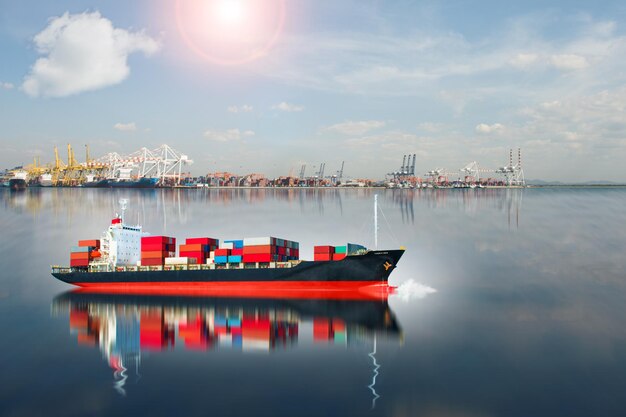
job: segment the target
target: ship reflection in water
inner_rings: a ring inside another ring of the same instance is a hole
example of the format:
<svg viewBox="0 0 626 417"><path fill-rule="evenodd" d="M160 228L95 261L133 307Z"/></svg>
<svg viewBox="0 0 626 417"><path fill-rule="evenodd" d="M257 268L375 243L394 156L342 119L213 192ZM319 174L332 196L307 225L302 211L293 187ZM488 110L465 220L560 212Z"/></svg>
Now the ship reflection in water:
<svg viewBox="0 0 626 417"><path fill-rule="evenodd" d="M377 338L401 340L401 331L387 302L379 300L278 299L222 298L160 295L114 294L92 293L80 290L61 294L54 299L52 309L54 315L69 314L70 333L76 335L78 344L99 347L113 372L115 389L121 394L126 394L125 385L129 378L139 380L141 353L178 349L186 349L218 352L225 349L246 352L280 351L295 347L300 337L318 347L329 344L343 346L362 345L373 346ZM302 334L304 328L310 334Z"/></svg>

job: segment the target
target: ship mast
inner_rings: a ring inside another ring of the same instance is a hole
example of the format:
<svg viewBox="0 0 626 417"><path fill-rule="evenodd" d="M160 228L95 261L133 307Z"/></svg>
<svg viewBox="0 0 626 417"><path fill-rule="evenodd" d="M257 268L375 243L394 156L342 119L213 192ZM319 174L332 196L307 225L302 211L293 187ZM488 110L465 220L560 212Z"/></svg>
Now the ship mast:
<svg viewBox="0 0 626 417"><path fill-rule="evenodd" d="M374 248L378 250L378 194L375 194L374 199Z"/></svg>

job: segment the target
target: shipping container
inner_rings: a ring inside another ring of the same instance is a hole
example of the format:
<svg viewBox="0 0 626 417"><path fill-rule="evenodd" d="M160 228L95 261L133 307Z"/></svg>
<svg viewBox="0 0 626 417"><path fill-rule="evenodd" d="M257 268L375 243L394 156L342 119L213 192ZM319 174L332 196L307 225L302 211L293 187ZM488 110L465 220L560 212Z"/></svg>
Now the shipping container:
<svg viewBox="0 0 626 417"><path fill-rule="evenodd" d="M233 249L242 249L244 246L244 240L242 239L238 240L226 240L223 242L228 243L232 243L233 245Z"/></svg>
<svg viewBox="0 0 626 417"><path fill-rule="evenodd" d="M315 253L314 256L314 261L331 261L332 259L332 254L322 253Z"/></svg>
<svg viewBox="0 0 626 417"><path fill-rule="evenodd" d="M75 260L70 260L70 267L86 267L89 265L89 261L88 259L84 260L80 259L73 259Z"/></svg>
<svg viewBox="0 0 626 417"><path fill-rule="evenodd" d="M175 252L154 251L142 251L141 254L141 258L160 258L171 257L175 256Z"/></svg>
<svg viewBox="0 0 626 417"><path fill-rule="evenodd" d="M276 243L276 238L270 237L257 237L255 238L244 238L244 249L246 246L267 245L275 245Z"/></svg>
<svg viewBox="0 0 626 417"><path fill-rule="evenodd" d="M267 245L253 245L251 246L245 246L243 249L243 255L252 254L275 254L277 249L275 246Z"/></svg>
<svg viewBox="0 0 626 417"><path fill-rule="evenodd" d="M270 254L244 254L242 258L243 262L245 263L268 262L272 262L276 261L276 255Z"/></svg>
<svg viewBox="0 0 626 417"><path fill-rule="evenodd" d="M228 263L241 263L242 261L242 256L240 255L236 255L234 256L228 256Z"/></svg>
<svg viewBox="0 0 626 417"><path fill-rule="evenodd" d="M243 255L244 251L243 248L236 248L232 250L231 251L231 255L236 256L238 255L239 256Z"/></svg>
<svg viewBox="0 0 626 417"><path fill-rule="evenodd" d="M179 251L182 252L188 252L199 251L208 252L208 245L204 244L184 244L179 246Z"/></svg>
<svg viewBox="0 0 626 417"><path fill-rule="evenodd" d="M141 243L143 244L166 243L170 244L174 244L176 243L176 239L172 237L164 236L144 236L142 237L141 238Z"/></svg>
<svg viewBox="0 0 626 417"><path fill-rule="evenodd" d="M88 260L91 258L91 254L88 252L72 252L74 253L70 253L70 260Z"/></svg>
<svg viewBox="0 0 626 417"><path fill-rule="evenodd" d="M163 265L164 263L165 258L142 258L141 261L141 266L154 266Z"/></svg>
<svg viewBox="0 0 626 417"><path fill-rule="evenodd" d="M345 253L336 253L332 255L332 260L335 261L339 261L345 259L346 255Z"/></svg>
<svg viewBox="0 0 626 417"><path fill-rule="evenodd" d="M222 256L227 256L231 254L231 250L229 249L221 248L223 249L216 249L215 252L215 257Z"/></svg>
<svg viewBox="0 0 626 417"><path fill-rule="evenodd" d="M234 244L232 242L228 243L229 242L224 242L219 245L220 250L221 249L234 249Z"/></svg>
<svg viewBox="0 0 626 417"><path fill-rule="evenodd" d="M91 247L100 248L100 240L94 239L96 240L79 240L78 242L78 246L81 247Z"/></svg>
<svg viewBox="0 0 626 417"><path fill-rule="evenodd" d="M214 258L214 262L217 264L223 264L227 263L228 259L228 256L217 256Z"/></svg>
<svg viewBox="0 0 626 417"><path fill-rule="evenodd" d="M86 247L76 246L72 246L70 250L70 252L75 253L83 252L86 253L90 252L94 249L91 247Z"/></svg>
<svg viewBox="0 0 626 417"><path fill-rule="evenodd" d="M314 246L314 254L330 254L334 253L334 248L335 247L326 245L324 246Z"/></svg>
<svg viewBox="0 0 626 417"><path fill-rule="evenodd" d="M219 244L219 239L216 239L208 237L201 237L199 238L187 238L185 242L187 244L200 244L214 246L218 246Z"/></svg>
<svg viewBox="0 0 626 417"><path fill-rule="evenodd" d="M165 265L187 265L196 264L198 260L194 257L172 257L168 258L165 258Z"/></svg>
<svg viewBox="0 0 626 417"><path fill-rule="evenodd" d="M346 254L347 252L347 247L345 246L335 246L335 253L340 254Z"/></svg>

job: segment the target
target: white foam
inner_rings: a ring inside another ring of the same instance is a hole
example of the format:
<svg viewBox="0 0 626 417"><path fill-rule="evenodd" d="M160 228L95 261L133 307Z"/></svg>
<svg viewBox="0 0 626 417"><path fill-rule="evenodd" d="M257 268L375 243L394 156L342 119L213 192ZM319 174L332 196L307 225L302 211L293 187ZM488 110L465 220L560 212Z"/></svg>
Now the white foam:
<svg viewBox="0 0 626 417"><path fill-rule="evenodd" d="M414 299L422 299L431 294L437 292L437 290L433 288L416 282L412 279L411 279L399 285L396 293L403 302L408 302Z"/></svg>

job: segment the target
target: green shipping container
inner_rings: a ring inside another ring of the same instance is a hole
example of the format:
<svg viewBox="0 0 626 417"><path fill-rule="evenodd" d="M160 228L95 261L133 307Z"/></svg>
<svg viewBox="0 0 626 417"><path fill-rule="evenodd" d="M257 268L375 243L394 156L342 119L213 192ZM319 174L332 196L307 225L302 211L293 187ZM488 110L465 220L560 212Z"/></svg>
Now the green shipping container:
<svg viewBox="0 0 626 417"><path fill-rule="evenodd" d="M347 250L347 247L345 246L336 246L335 249L335 253L344 254L346 254Z"/></svg>

